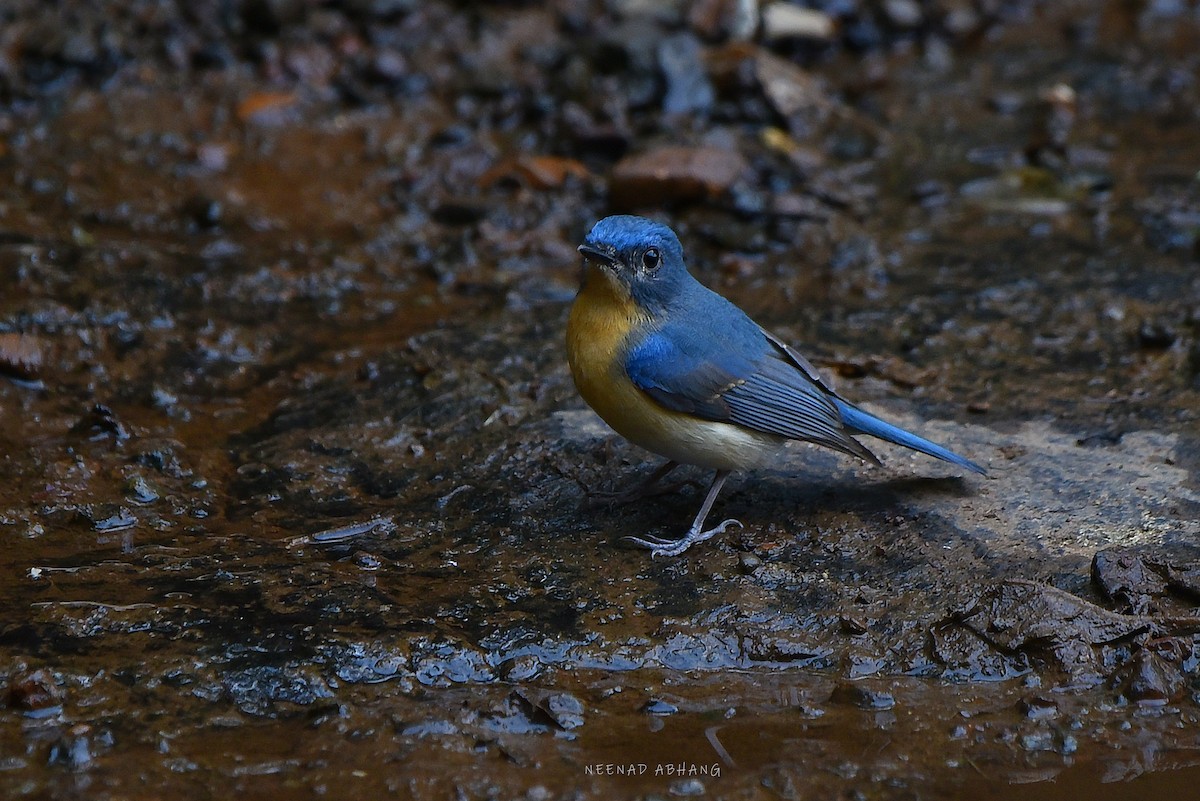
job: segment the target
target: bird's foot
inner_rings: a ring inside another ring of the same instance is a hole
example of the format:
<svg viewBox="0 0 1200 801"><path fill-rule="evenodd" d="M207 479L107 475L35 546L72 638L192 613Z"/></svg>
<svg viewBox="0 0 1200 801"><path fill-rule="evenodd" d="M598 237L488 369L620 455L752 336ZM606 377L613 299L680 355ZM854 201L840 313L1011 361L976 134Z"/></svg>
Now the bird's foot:
<svg viewBox="0 0 1200 801"><path fill-rule="evenodd" d="M712 529L704 530L693 529L680 539L673 540L656 537L648 535L642 538L629 536L622 540L636 546L650 549L652 558L660 556L673 557L681 554L693 545L705 541L725 532L732 525L742 528L742 524L737 519L727 519Z"/></svg>

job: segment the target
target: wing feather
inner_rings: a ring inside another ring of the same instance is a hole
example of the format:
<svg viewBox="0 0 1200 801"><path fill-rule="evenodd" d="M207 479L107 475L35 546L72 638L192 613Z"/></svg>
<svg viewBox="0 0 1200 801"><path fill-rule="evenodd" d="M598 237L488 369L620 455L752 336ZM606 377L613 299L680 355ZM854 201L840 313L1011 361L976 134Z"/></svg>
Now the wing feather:
<svg viewBox="0 0 1200 801"><path fill-rule="evenodd" d="M724 398L730 409L730 420L744 426L826 446L872 462L877 461L873 454L849 435L842 422L840 412L823 388L789 362L770 354L758 364L754 375L725 393Z"/></svg>
<svg viewBox="0 0 1200 801"><path fill-rule="evenodd" d="M666 327L645 337L626 357L626 371L633 383L666 408L785 437L813 442L877 463L875 456L847 433L830 392L807 361L756 326L734 338L726 332L699 331L678 327Z"/></svg>

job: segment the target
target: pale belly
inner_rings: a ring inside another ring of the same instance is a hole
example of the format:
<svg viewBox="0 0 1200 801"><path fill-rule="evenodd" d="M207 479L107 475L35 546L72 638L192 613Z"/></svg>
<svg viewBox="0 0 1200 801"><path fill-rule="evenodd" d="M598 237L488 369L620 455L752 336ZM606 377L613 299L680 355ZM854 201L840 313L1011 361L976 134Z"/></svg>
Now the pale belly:
<svg viewBox="0 0 1200 801"><path fill-rule="evenodd" d="M643 409L633 415L628 408L610 415L593 403L593 407L612 428L634 444L674 461L713 469L742 470L761 465L770 459L784 443L783 438L743 428L735 425L698 419L660 409L649 412ZM654 404L652 399L643 403Z"/></svg>
<svg viewBox="0 0 1200 801"><path fill-rule="evenodd" d="M621 357L624 341L639 319L629 313L627 302L604 291L582 303L577 301L571 312L567 333L568 358L575 383L582 397L616 432L635 444L677 462L715 469L738 470L760 465L770 458L784 442L783 438L730 424L710 421L665 409L636 387L625 374Z"/></svg>

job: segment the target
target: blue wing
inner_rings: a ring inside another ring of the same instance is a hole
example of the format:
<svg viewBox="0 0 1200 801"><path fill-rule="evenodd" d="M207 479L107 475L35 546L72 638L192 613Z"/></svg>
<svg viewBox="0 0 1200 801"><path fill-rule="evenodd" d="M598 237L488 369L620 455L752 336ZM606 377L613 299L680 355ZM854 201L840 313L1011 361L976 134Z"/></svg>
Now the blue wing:
<svg viewBox="0 0 1200 801"><path fill-rule="evenodd" d="M699 298L693 297L692 314L677 315L673 321L641 338L629 352L624 366L632 382L665 408L777 435L821 444L878 464L878 459L850 435L868 434L985 475L984 468L947 449L867 413L849 403L824 384L811 364L785 343L762 329L729 302L712 292Z"/></svg>
<svg viewBox="0 0 1200 801"><path fill-rule="evenodd" d="M625 370L634 384L664 407L710 420L730 423L779 436L813 442L877 463L877 459L848 433L833 395L818 380L808 362L798 361L730 303L737 314L733 317L727 309L713 309L711 315L695 315L669 324L641 339L626 357Z"/></svg>

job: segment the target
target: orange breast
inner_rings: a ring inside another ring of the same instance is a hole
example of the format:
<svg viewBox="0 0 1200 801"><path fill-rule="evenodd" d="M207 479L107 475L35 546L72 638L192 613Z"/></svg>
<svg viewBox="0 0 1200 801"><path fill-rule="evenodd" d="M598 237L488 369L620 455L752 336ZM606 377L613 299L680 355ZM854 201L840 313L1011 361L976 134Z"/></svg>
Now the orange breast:
<svg viewBox="0 0 1200 801"><path fill-rule="evenodd" d="M633 332L650 323L651 319L598 268L591 268L571 310L567 328L567 354L573 378L582 397L614 430L635 444L678 462L719 469L741 469L761 463L777 450L783 439L729 424L705 420L664 408L635 386L623 368L628 338Z"/></svg>

